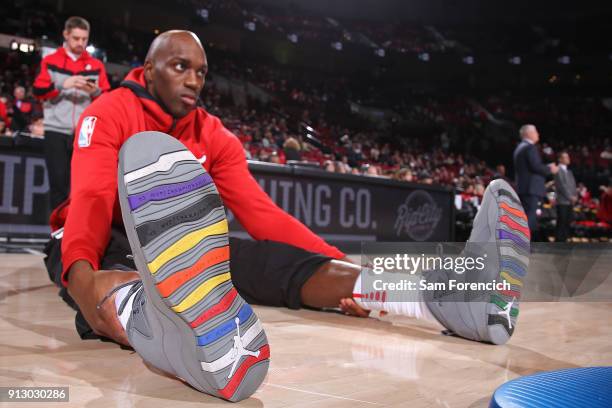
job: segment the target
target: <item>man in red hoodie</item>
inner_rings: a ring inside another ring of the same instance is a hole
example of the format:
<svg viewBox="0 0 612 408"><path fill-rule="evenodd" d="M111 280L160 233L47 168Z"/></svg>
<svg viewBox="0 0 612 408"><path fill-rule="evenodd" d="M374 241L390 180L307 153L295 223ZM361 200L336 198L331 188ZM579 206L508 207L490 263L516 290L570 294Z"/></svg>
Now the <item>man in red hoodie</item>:
<svg viewBox="0 0 612 408"><path fill-rule="evenodd" d="M318 308L339 306L348 313L367 316L372 309L443 322L447 328L468 339L503 344L512 335L518 309L514 298L510 303L507 296L499 301L508 313L507 320L493 314L468 320L451 304L444 308L417 291L400 302L386 302L385 291L364 293L361 286L360 267L345 261L342 252L326 243L302 224L275 205L249 173L242 146L238 138L224 128L220 120L196 105L209 67L203 47L195 34L185 31L169 31L158 36L152 44L143 67L132 70L120 88L102 96L86 109L79 122L73 162L72 187L69 202L53 211L51 222L57 238L48 245L47 267L53 280L65 286L83 318L77 318L77 328L82 337L95 333L125 344L132 344L125 332L133 320L143 319L138 314L123 320L126 305L137 308L146 303L138 274L129 258L131 251L123 224L118 197L117 169L119 162L119 150L137 135L143 151L148 150L141 132L163 132L181 142L203 166L216 186L223 203L231 210L255 241L229 240L231 280L242 298L251 303L298 308L304 305ZM528 254L529 239L525 238L526 218L516 194L506 182L499 180L489 184L474 224L475 242L492 242L499 246L512 241ZM500 273L497 265L486 271L492 279ZM224 362L205 362L202 366L209 370ZM488 314L484 308L477 312L465 307L469 313ZM55 258L61 240L61 262ZM518 261L514 265L519 273L525 273ZM520 254L517 259L525 263L528 256ZM241 350L239 331L235 350ZM487 327L468 327L473 322ZM517 250L505 251L514 257ZM520 279L513 276L513 280L522 285ZM438 279L449 279L439 273ZM501 218L503 208L508 214ZM240 313L235 317L238 326Z"/></svg>
<svg viewBox="0 0 612 408"><path fill-rule="evenodd" d="M358 266L341 260L346 255L326 243L301 223L278 207L263 191L249 172L240 140L222 125L221 121L197 105L207 70L207 61L197 37L188 32L176 31L161 35L152 46L144 67L132 70L119 89L103 95L85 110L77 126L72 167L72 189L69 200L52 214L51 221L54 231L64 227L56 236L61 238L61 263L49 261L48 266L54 280L67 288L84 318L77 318L77 327L82 337L90 336L92 332L129 344L112 308L96 307L102 298L114 287L137 277L134 272L116 271L127 266L135 269L125 257L129 250L123 229L117 195L117 166L119 149L130 136L142 131L162 131L178 139L200 160L213 179L225 204L256 241L230 239L232 279L241 295L249 302L294 308L306 305L313 307L337 307L341 298L351 297L355 280L360 270ZM55 240L57 251L60 240Z"/></svg>

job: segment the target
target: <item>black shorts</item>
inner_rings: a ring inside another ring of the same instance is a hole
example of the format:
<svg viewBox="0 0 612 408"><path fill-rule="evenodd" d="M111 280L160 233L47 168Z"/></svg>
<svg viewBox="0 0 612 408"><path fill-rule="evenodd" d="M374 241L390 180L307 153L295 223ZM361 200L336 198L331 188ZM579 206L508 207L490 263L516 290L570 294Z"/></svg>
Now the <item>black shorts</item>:
<svg viewBox="0 0 612 408"><path fill-rule="evenodd" d="M320 266L333 258L309 252L287 244L271 241L254 241L235 238L230 238L230 268L232 281L239 294L249 303L298 309L302 306L301 295L301 287ZM129 257L131 251L127 237L123 228L113 227L108 247L101 261L101 269L136 270L134 263ZM61 239L51 238L45 249L46 256L45 263L50 277L60 288L60 295L72 308L79 310L61 284ZM82 338L96 338L79 311L76 318L77 329Z"/></svg>

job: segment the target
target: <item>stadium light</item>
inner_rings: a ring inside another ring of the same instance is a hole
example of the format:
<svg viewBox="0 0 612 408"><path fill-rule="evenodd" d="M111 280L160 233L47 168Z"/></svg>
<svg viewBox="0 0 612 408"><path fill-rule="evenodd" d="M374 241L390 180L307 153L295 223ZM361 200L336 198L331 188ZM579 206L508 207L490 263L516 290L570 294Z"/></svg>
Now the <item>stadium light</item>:
<svg viewBox="0 0 612 408"><path fill-rule="evenodd" d="M293 33L289 34L288 33L287 37L289 41L295 44L298 43L298 38L297 34Z"/></svg>
<svg viewBox="0 0 612 408"><path fill-rule="evenodd" d="M466 64L469 65L473 65L475 61L474 57L472 56L465 56L462 61Z"/></svg>
<svg viewBox="0 0 612 408"><path fill-rule="evenodd" d="M375 49L374 54L377 56L382 58L385 57L386 53L384 49L382 48L377 48L379 49Z"/></svg>
<svg viewBox="0 0 612 408"><path fill-rule="evenodd" d="M25 42L19 42L15 40L11 41L10 46L9 46L11 50L16 51L18 50L24 53L29 53L34 52L35 48L34 44L29 43Z"/></svg>
<svg viewBox="0 0 612 408"><path fill-rule="evenodd" d="M206 8L202 8L198 10L197 9L196 14L206 22L210 21L209 20L209 10Z"/></svg>
<svg viewBox="0 0 612 408"><path fill-rule="evenodd" d="M521 65L522 61L522 60L520 56L513 56L509 58L508 62L513 65Z"/></svg>
<svg viewBox="0 0 612 408"><path fill-rule="evenodd" d="M558 62L563 65L567 65L570 64L571 60L572 59L568 56L566 55L558 58Z"/></svg>
<svg viewBox="0 0 612 408"><path fill-rule="evenodd" d="M343 47L343 46L342 42L338 41L336 42L331 43L331 47L334 49L338 51L342 51Z"/></svg>
<svg viewBox="0 0 612 408"><path fill-rule="evenodd" d="M424 62L429 62L430 60L430 54L426 52L419 54L418 59Z"/></svg>
<svg viewBox="0 0 612 408"><path fill-rule="evenodd" d="M245 29L246 29L253 32L256 31L256 26L255 22L251 21L247 21L249 22L245 22L244 25Z"/></svg>
<svg viewBox="0 0 612 408"><path fill-rule="evenodd" d="M88 53L93 55L96 51L96 47L92 44L91 44L86 47L86 50Z"/></svg>

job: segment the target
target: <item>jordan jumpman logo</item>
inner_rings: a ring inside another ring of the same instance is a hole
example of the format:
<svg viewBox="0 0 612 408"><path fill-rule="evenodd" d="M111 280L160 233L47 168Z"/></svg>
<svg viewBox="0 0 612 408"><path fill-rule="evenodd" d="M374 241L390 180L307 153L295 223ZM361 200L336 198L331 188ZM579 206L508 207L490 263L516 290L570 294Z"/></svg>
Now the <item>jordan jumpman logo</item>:
<svg viewBox="0 0 612 408"><path fill-rule="evenodd" d="M238 316L235 319L237 335L233 337L234 341L234 344L232 352L233 364L229 374L228 379L232 377L242 356L252 356L258 358L260 351L253 352L244 348L240 334L240 330L239 326L240 320Z"/></svg>
<svg viewBox="0 0 612 408"><path fill-rule="evenodd" d="M512 306L516 298L514 296L512 300L505 306L503 311L498 311L498 314L501 315L505 315L507 318L509 326L509 329L512 329L512 325L510 317L510 314Z"/></svg>

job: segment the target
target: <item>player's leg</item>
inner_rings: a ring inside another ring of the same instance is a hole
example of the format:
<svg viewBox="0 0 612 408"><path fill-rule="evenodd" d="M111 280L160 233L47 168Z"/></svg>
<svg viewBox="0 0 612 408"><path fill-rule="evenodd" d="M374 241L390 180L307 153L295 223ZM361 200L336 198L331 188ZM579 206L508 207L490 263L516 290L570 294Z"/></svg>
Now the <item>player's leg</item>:
<svg viewBox="0 0 612 408"><path fill-rule="evenodd" d="M45 130L44 146L45 160L48 171L49 185L49 193L50 209L52 210L64 201L68 197L68 193L70 181L69 176L70 161L69 152L66 147L67 143L67 139L71 139L69 135L58 132Z"/></svg>
<svg viewBox="0 0 612 408"><path fill-rule="evenodd" d="M298 309L304 306L316 308L334 308L339 307L347 313L364 317L369 316L369 309L384 311L411 317L434 319L428 312L427 307L417 292L405 302L385 303L378 299L377 303L372 296L372 302L358 304L352 301L353 297L361 300L361 266L352 263L333 259L282 243L269 241L255 241L232 238L230 242L232 279L238 291L248 302L263 305Z"/></svg>
<svg viewBox="0 0 612 408"><path fill-rule="evenodd" d="M332 260L328 257L306 251L300 248L274 241L256 241L231 238L230 244L232 279L239 293L249 302L263 305L298 309L303 306L320 307L337 307L342 296L350 296L352 284L359 272L358 266ZM313 295L304 294L304 289L312 279L329 284L325 287L316 285ZM325 274L324 279L315 279L319 272L330 270L330 265L347 264L342 268L331 268L332 273Z"/></svg>
<svg viewBox="0 0 612 408"><path fill-rule="evenodd" d="M518 302L528 265L530 235L526 217L515 191L504 180L496 180L491 183L485 192L480 210L476 215L468 244L479 249L485 248L489 251L485 269L479 277L482 282L504 281L511 285L510 290L494 290L481 294L485 300L468 302L461 296L457 297L453 291L441 294L433 300L433 291L423 292L419 290L404 291L402 301L390 301L386 291L377 291L362 287L360 267L337 261L329 261L321 265L302 286L302 304L318 307L332 306L344 298L350 289L356 307L429 320L433 318L455 334L469 339L500 344L505 343L513 333L518 315ZM454 271L425 271L422 276L428 281L445 283L458 277Z"/></svg>
<svg viewBox="0 0 612 408"><path fill-rule="evenodd" d="M317 308L325 308L338 307L342 299L352 298L354 291L355 284L361 272L361 267L355 264L343 261L335 260L329 260L320 265L308 280L304 284L301 288L301 298L304 305Z"/></svg>

